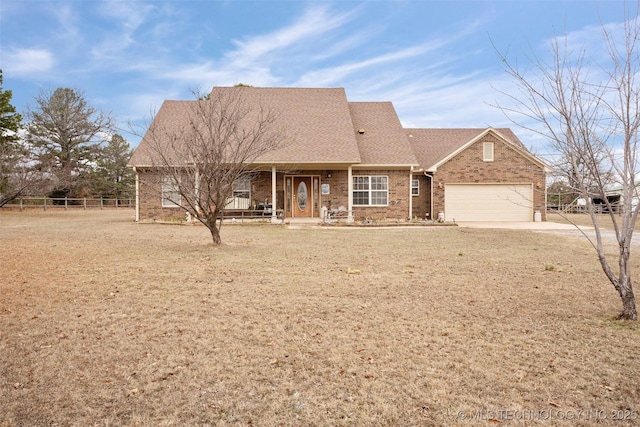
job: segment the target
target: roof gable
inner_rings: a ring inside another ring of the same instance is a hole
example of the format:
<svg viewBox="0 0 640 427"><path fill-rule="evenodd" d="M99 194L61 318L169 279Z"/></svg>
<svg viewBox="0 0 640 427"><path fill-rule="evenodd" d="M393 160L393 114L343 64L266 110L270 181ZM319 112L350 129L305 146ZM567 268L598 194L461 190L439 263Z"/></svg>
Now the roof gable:
<svg viewBox="0 0 640 427"><path fill-rule="evenodd" d="M489 127L484 129L472 128L437 129L405 129L414 150L422 168L430 172L435 172L439 166L445 163L490 133L502 142L529 160L548 170L547 165L531 154L513 132L507 128L496 129Z"/></svg>

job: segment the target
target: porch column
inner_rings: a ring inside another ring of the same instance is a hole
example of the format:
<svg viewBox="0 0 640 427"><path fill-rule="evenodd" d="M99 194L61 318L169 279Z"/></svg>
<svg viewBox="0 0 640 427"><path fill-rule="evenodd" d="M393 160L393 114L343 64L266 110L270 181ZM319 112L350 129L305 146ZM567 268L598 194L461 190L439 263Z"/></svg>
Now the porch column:
<svg viewBox="0 0 640 427"><path fill-rule="evenodd" d="M195 192L196 202L196 212L194 212L195 215L199 217L201 213L201 209L200 208L201 204L200 191L200 172L198 167L196 165L195 176Z"/></svg>
<svg viewBox="0 0 640 427"><path fill-rule="evenodd" d="M410 167L409 176L409 199L408 197L409 203L408 202L409 209L408 214L409 222L411 222L413 218L413 196L412 191L413 171L413 166Z"/></svg>
<svg viewBox="0 0 640 427"><path fill-rule="evenodd" d="M353 189L352 170L352 166L349 166L348 169L348 208L347 206L348 211L348 215L346 221L348 223L352 223L354 222L354 218L352 208L353 210Z"/></svg>
<svg viewBox="0 0 640 427"><path fill-rule="evenodd" d="M276 168L274 165L272 168L272 194L271 198L272 202L272 208L271 223L277 223L277 207L276 203L277 197L276 186L277 182L276 175Z"/></svg>
<svg viewBox="0 0 640 427"><path fill-rule="evenodd" d="M136 168L137 167L133 167L133 170L135 174L135 198L136 202L135 211L135 222L139 222L140 218L140 210L139 189L139 174ZM22 199L21 202L22 204Z"/></svg>

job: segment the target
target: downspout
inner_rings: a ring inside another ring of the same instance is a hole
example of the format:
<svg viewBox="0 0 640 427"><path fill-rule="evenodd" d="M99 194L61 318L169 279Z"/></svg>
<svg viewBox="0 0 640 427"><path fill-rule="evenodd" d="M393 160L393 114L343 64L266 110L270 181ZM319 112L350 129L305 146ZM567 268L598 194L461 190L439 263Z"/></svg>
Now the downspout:
<svg viewBox="0 0 640 427"><path fill-rule="evenodd" d="M353 190L352 171L352 167L351 164L348 168L348 214L346 222L349 223L353 223L354 221L353 210Z"/></svg>
<svg viewBox="0 0 640 427"><path fill-rule="evenodd" d="M134 165L133 170L135 174L135 199L136 203L135 212L135 221L139 223L139 175L135 166Z"/></svg>
<svg viewBox="0 0 640 427"><path fill-rule="evenodd" d="M433 186L433 176L429 175L427 171L424 171L424 173L425 177L429 178L430 182L430 200L429 215L432 217L429 219L433 220L433 193L434 195Z"/></svg>
<svg viewBox="0 0 640 427"><path fill-rule="evenodd" d="M413 171L414 171L413 166L410 166L409 181L409 201L408 206L409 204L409 210L408 214L409 222L411 222L413 218L413 196L412 191Z"/></svg>

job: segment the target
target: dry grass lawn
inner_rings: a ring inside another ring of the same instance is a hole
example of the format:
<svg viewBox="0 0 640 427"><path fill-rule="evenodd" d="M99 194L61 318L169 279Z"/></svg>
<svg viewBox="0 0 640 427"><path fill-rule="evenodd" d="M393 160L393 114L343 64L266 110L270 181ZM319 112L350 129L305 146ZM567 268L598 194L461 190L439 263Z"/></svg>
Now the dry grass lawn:
<svg viewBox="0 0 640 427"><path fill-rule="evenodd" d="M547 221L568 224L574 224L580 226L594 227L591 218L588 214L566 214L560 215L553 212L547 212ZM599 226L603 228L603 230L613 230L611 218L608 214L600 214L596 216ZM636 222L634 231L640 231L640 222Z"/></svg>
<svg viewBox="0 0 640 427"><path fill-rule="evenodd" d="M267 225L230 225L222 228L223 247L213 248L208 231L200 226L134 224L132 210L65 212L0 212L0 426L122 426L233 425L275 426L470 425L474 416L484 424L625 426L640 424L640 324L614 320L622 305L587 243L577 238L524 231L426 227L377 229L343 227L299 230ZM634 275L640 275L640 249L633 248Z"/></svg>

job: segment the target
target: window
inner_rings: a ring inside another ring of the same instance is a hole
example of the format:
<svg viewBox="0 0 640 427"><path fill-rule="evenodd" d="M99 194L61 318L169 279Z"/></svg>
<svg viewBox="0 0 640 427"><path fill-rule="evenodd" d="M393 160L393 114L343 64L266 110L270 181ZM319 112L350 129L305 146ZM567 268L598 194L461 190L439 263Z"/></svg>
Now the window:
<svg viewBox="0 0 640 427"><path fill-rule="evenodd" d="M178 183L174 177L164 177L162 180L162 207L178 207L181 202L181 196L179 191L179 187Z"/></svg>
<svg viewBox="0 0 640 427"><path fill-rule="evenodd" d="M227 200L226 209L249 209L251 204L251 179L247 176L242 176L235 180L232 185L232 195L231 199Z"/></svg>
<svg viewBox="0 0 640 427"><path fill-rule="evenodd" d="M244 176L239 178L234 181L232 186L233 194L232 192L233 197L247 198L248 199L250 198L251 182L250 177Z"/></svg>
<svg viewBox="0 0 640 427"><path fill-rule="evenodd" d="M493 161L494 159L494 143L492 142L486 142L484 143L483 144L483 161Z"/></svg>
<svg viewBox="0 0 640 427"><path fill-rule="evenodd" d="M411 182L411 192L412 196L418 196L419 194L419 179L412 179Z"/></svg>
<svg viewBox="0 0 640 427"><path fill-rule="evenodd" d="M363 206L386 206L388 203L388 176L353 176L353 204Z"/></svg>

